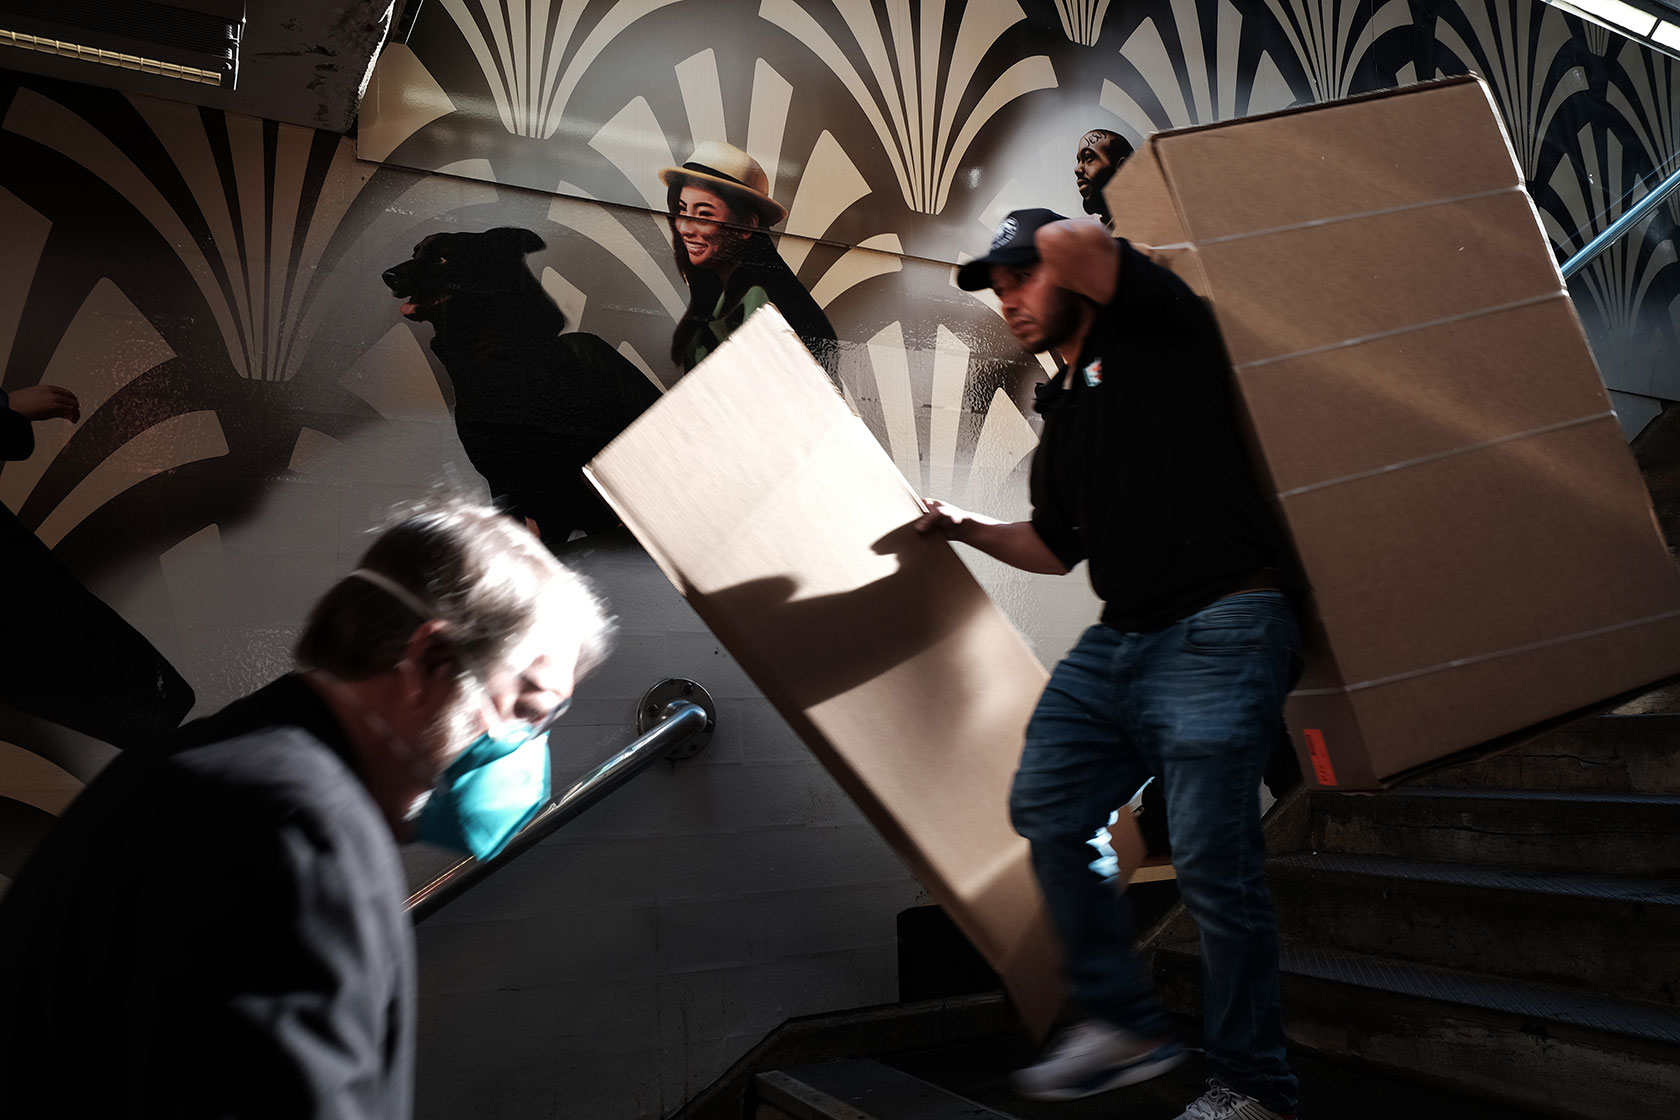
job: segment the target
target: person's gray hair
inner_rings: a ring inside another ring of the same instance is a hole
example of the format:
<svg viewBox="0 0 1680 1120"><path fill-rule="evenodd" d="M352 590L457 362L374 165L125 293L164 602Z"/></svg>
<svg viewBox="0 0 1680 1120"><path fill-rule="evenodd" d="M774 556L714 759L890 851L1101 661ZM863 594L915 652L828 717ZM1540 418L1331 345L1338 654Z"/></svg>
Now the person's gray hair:
<svg viewBox="0 0 1680 1120"><path fill-rule="evenodd" d="M443 635L457 655L462 672L482 676L499 666L537 626L558 626L581 641L577 671L580 680L609 654L614 626L603 602L586 580L558 561L527 528L494 508L455 498L438 498L410 508L378 536L359 561L358 569L394 582L409 595L395 595L379 586L382 581L347 576L330 589L313 608L294 652L299 668L323 670L347 680L361 680L398 665L416 628L430 617L448 624Z"/></svg>

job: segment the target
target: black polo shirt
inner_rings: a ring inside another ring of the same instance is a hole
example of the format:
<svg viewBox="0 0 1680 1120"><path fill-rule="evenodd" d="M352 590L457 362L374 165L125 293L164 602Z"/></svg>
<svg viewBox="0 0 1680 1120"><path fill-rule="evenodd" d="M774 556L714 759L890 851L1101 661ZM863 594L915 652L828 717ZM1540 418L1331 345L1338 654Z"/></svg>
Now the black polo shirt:
<svg viewBox="0 0 1680 1120"><path fill-rule="evenodd" d="M1067 567L1088 559L1093 588L1105 604L1103 623L1127 632L1157 630L1241 587L1263 569L1275 569L1283 590L1298 591L1300 583L1286 540L1255 481L1251 460L1238 429L1231 365L1211 311L1180 279L1121 241L1118 286L1111 302L1099 311L1065 388L1060 382L1039 386L1037 409L1044 417L1044 434L1031 466L1032 525L1047 545Z"/></svg>

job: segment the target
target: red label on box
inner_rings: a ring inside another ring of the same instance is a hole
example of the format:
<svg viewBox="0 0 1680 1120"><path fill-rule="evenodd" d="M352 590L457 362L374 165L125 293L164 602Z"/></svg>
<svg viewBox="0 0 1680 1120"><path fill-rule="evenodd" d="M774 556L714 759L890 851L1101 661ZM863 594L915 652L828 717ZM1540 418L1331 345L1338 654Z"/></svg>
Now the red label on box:
<svg viewBox="0 0 1680 1120"><path fill-rule="evenodd" d="M1302 732L1302 736L1307 746L1316 781L1322 786L1334 787L1339 784L1329 757L1321 729L1305 728Z"/></svg>

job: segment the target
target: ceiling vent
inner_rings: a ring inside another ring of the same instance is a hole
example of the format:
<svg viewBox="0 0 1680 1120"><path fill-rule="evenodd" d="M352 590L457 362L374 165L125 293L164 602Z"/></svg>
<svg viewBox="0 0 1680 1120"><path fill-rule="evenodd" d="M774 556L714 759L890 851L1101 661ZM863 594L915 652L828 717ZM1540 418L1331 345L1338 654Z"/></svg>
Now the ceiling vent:
<svg viewBox="0 0 1680 1120"><path fill-rule="evenodd" d="M245 0L0 0L0 63L5 59L5 48L17 48L230 89L236 88L239 47L245 21Z"/></svg>

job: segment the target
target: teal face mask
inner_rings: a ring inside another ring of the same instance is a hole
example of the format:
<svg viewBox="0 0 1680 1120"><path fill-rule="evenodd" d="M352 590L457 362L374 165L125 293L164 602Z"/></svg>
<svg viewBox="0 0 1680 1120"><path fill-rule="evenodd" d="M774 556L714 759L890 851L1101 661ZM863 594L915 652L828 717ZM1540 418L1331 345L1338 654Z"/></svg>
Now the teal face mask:
<svg viewBox="0 0 1680 1120"><path fill-rule="evenodd" d="M416 823L416 839L466 853L481 861L492 859L551 800L550 761L546 735L525 733L496 738L485 732L462 752L440 776Z"/></svg>
<svg viewBox="0 0 1680 1120"><path fill-rule="evenodd" d="M514 723L495 735L487 732L475 739L438 777L416 820L415 839L469 854L481 861L493 858L549 803L551 796L550 760L546 733L570 705L569 697L537 723ZM423 618L435 618L434 612L398 583L379 573L358 568L349 575L380 588Z"/></svg>

